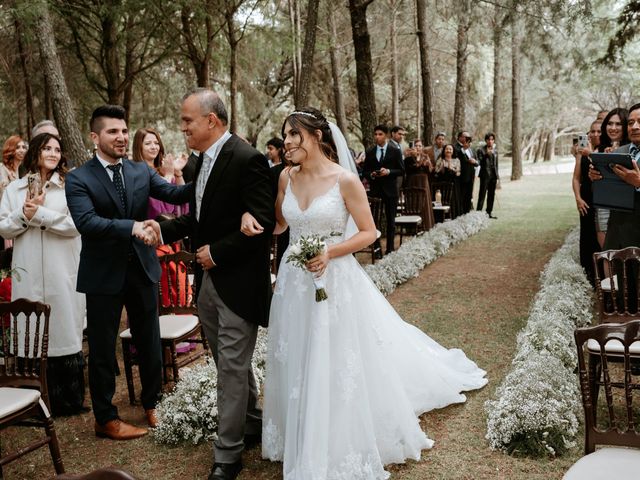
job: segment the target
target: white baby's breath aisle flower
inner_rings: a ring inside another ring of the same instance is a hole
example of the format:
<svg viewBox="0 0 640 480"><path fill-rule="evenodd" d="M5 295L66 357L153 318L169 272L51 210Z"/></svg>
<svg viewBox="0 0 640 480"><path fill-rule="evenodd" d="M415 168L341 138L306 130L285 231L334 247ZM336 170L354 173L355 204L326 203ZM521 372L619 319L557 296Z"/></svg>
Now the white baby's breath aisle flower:
<svg viewBox="0 0 640 480"><path fill-rule="evenodd" d="M574 445L581 417L581 403L576 374L577 354L573 336L574 329L589 324L593 317L591 287L579 263L579 230L575 229L567 237L564 244L553 256L544 269L540 277L541 288L534 300L527 324L518 336L516 352L510 372L496 391L494 400L487 401L484 406L488 416L486 437L492 448L522 455L538 456L543 455L559 455Z"/></svg>

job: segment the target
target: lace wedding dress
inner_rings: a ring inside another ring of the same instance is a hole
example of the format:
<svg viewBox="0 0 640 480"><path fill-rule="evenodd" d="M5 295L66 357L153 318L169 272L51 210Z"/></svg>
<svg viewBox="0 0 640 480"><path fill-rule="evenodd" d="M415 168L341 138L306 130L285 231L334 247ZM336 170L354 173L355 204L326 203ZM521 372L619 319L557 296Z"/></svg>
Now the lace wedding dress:
<svg viewBox="0 0 640 480"><path fill-rule="evenodd" d="M479 388L486 384L485 373L459 349L447 350L415 327L404 322L375 286L353 256L349 255L330 260L326 272L326 289L328 300L316 303L311 273L282 261L271 307L263 415L263 457L282 462L284 480L362 480L385 479L389 477L383 466L390 463L401 463L407 458L419 460L422 449L429 448L434 444L420 428L417 416L426 411L467 400L460 392ZM306 235L344 232L349 215L337 182L328 192L318 197L303 212L288 184L282 207L283 214L290 227L291 243ZM328 237L327 243L341 242L341 237Z"/></svg>

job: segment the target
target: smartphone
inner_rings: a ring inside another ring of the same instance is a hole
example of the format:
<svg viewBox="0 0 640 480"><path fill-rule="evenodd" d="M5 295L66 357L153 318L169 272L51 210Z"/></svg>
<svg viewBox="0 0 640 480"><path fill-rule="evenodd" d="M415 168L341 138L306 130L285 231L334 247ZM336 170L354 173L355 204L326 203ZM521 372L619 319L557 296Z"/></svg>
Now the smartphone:
<svg viewBox="0 0 640 480"><path fill-rule="evenodd" d="M29 198L33 198L41 194L41 186L40 177L38 173L33 173L28 175L28 194Z"/></svg>
<svg viewBox="0 0 640 480"><path fill-rule="evenodd" d="M585 148L589 146L589 140L587 135L579 135L577 141L578 139L578 143L577 144L579 148Z"/></svg>
<svg viewBox="0 0 640 480"><path fill-rule="evenodd" d="M412 150L414 147L415 143L414 141L410 141L409 144L409 146Z"/></svg>

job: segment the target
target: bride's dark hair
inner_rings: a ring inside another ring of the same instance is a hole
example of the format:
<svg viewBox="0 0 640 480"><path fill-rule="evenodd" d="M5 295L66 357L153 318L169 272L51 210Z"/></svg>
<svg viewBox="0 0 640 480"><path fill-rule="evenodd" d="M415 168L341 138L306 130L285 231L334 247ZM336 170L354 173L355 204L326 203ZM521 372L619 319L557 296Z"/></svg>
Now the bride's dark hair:
<svg viewBox="0 0 640 480"><path fill-rule="evenodd" d="M305 138L302 132L303 130L314 135L317 130L321 131L322 136L319 142L319 146L323 154L334 162L338 163L338 158L337 151L331 130L328 122L324 115L318 110L312 107L303 107L290 114L284 121L282 127L282 137L285 138L284 132L286 123L289 123L291 129L298 131L303 143Z"/></svg>

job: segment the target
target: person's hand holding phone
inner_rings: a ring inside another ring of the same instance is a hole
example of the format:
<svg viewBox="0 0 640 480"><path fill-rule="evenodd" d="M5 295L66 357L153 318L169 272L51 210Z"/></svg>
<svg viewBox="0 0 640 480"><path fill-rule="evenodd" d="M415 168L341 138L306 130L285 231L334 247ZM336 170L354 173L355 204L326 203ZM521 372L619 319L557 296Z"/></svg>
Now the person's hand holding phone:
<svg viewBox="0 0 640 480"><path fill-rule="evenodd" d="M640 188L640 168L636 161L632 161L632 169L628 169L623 166L619 164L615 164L611 167L614 173L619 176L622 180L636 188Z"/></svg>
<svg viewBox="0 0 640 480"><path fill-rule="evenodd" d="M44 190L40 195L32 196L34 197L29 196L25 201L23 208L23 213L28 220L31 220L37 211L40 205L43 205L45 199L46 193Z"/></svg>

